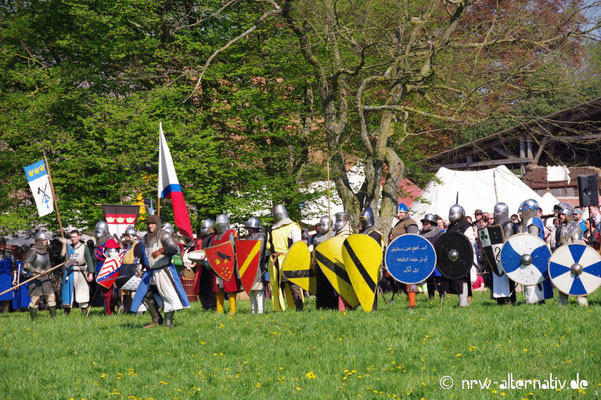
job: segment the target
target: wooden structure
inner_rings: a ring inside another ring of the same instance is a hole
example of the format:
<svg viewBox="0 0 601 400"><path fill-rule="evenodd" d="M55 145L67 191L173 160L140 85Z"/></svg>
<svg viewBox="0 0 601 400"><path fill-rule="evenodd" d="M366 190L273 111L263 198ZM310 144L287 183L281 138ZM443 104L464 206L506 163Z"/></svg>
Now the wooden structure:
<svg viewBox="0 0 601 400"><path fill-rule="evenodd" d="M530 121L448 150L435 155L425 160L426 169L436 170L441 167L462 170L474 170L490 168L499 165L506 165L509 169L520 171L523 181L542 196L548 188L557 197L573 204L578 203L577 175L601 174L601 97L589 102ZM547 180L547 166L565 166L570 170L569 181L551 182Z"/></svg>

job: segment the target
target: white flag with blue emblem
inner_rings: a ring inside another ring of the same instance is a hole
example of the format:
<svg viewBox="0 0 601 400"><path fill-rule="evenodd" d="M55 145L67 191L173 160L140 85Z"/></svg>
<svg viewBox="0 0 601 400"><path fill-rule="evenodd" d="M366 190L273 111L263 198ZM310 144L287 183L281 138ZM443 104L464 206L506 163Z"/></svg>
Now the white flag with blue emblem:
<svg viewBox="0 0 601 400"><path fill-rule="evenodd" d="M41 160L24 168L26 176L34 197L38 211L40 217L50 214L54 211L52 190L50 185L48 172L44 160Z"/></svg>

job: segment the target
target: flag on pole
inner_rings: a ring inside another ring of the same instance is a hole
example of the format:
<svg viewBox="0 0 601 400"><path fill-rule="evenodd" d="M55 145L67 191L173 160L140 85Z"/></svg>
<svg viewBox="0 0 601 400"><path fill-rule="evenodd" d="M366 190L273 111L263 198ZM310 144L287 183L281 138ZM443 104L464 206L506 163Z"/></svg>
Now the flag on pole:
<svg viewBox="0 0 601 400"><path fill-rule="evenodd" d="M161 122L159 126L160 134L159 159L158 188L158 198L170 198L172 202L175 224L179 229L180 233L184 236L192 238L192 229L182 190L177 178L173 162L162 128Z"/></svg>
<svg viewBox="0 0 601 400"><path fill-rule="evenodd" d="M51 186L49 181L49 177L46 165L43 159L24 168L26 176L34 197L38 211L40 217L50 214L54 211L53 198Z"/></svg>
<svg viewBox="0 0 601 400"><path fill-rule="evenodd" d="M106 221L111 235L115 234L119 237L123 234L128 226L135 226L140 206L138 205L128 205L104 204L102 206Z"/></svg>

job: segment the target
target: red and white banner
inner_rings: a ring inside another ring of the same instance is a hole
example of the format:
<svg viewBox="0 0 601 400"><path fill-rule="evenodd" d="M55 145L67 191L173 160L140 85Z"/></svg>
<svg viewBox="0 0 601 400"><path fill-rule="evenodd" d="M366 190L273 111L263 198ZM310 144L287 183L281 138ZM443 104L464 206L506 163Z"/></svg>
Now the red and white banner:
<svg viewBox="0 0 601 400"><path fill-rule="evenodd" d="M184 198L183 193L176 174L172 158L162 128L162 124L159 125L160 134L159 157L158 188L158 198L170 198L172 202L175 224L179 229L180 234L186 237L193 238L191 224Z"/></svg>
<svg viewBox="0 0 601 400"><path fill-rule="evenodd" d="M105 218L109 228L109 232L111 235L116 234L119 238L124 231L129 226L135 226L137 219L140 206L138 205L102 205Z"/></svg>

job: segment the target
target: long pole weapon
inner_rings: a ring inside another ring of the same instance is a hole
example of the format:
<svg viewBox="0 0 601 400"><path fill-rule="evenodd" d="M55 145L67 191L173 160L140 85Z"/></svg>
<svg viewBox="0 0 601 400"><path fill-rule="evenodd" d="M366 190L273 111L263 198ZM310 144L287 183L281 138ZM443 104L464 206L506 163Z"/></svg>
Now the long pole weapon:
<svg viewBox="0 0 601 400"><path fill-rule="evenodd" d="M49 269L44 271L44 273L39 274L20 283L15 286L8 289L0 293L0 296L13 290L14 290L27 283L38 278L43 275L47 274L52 271L66 264L66 262L59 264Z"/></svg>
<svg viewBox="0 0 601 400"><path fill-rule="evenodd" d="M327 160L327 183L328 203L328 207L329 227L328 235L330 239L332 237L332 233L331 214L331 201L330 180L330 170L329 157Z"/></svg>

